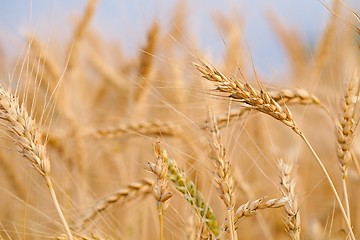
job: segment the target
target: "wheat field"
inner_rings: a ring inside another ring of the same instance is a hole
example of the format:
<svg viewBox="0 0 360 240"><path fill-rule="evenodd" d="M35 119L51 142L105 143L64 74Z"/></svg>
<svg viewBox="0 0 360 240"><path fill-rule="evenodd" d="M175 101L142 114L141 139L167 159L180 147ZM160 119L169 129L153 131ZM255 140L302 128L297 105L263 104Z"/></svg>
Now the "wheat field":
<svg viewBox="0 0 360 240"><path fill-rule="evenodd" d="M286 54L289 68L276 81L258 72L245 38L242 24L230 15L219 17L217 27L223 41L224 56L201 51L197 41L189 35L185 26L186 5L180 2L169 16L172 20L170 26L153 18L142 45L133 48L133 57L123 53L120 42L111 42L96 31L91 24L98 5L97 0L88 0L83 12L74 21L69 39L54 36L51 42L28 30L22 37L23 47L14 49L15 55L10 57L0 50L0 118L1 122L0 175L0 239L286 239L355 239L360 237L360 163L360 143L358 139L360 84L360 19L356 12L340 0L324 6L331 15L324 31L318 32L317 41L311 47L289 26L274 14L269 14L268 21Z"/></svg>

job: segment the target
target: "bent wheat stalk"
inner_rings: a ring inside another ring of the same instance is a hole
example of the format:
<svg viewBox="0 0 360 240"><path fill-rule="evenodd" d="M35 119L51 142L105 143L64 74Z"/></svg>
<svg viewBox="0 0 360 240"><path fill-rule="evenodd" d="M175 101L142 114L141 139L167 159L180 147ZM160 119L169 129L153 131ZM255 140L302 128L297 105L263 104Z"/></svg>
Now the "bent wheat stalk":
<svg viewBox="0 0 360 240"><path fill-rule="evenodd" d="M8 123L5 125L8 131L15 135L16 144L20 147L17 150L27 159L28 159L37 172L44 177L57 211L64 226L69 239L73 239L73 237L69 227L61 209L54 190L50 176L50 162L49 157L46 151L46 146L42 143L41 134L36 127L35 121L30 117L23 103L20 105L17 97L9 93L0 85L0 119L1 119Z"/></svg>
<svg viewBox="0 0 360 240"><path fill-rule="evenodd" d="M215 83L219 92L230 93L229 97L236 99L244 104L244 107L259 111L273 117L292 129L296 134L300 136L314 156L329 183L340 209L347 226L351 239L355 239L350 220L349 219L335 186L329 174L321 160L305 136L297 126L290 111L285 104L282 106L271 97L262 86L261 91L254 89L245 79L243 83L238 80L228 78L213 67L201 61L201 65L194 63L199 72L203 74L202 77Z"/></svg>

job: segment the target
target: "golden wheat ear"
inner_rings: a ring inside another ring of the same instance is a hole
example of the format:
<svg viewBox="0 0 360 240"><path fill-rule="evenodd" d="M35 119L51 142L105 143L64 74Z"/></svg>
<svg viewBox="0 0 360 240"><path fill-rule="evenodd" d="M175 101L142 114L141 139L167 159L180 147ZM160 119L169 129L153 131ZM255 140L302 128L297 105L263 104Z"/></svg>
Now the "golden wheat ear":
<svg viewBox="0 0 360 240"><path fill-rule="evenodd" d="M46 150L46 145L42 142L41 133L36 126L35 122L28 113L24 104L19 104L18 98L7 91L0 85L0 118L7 123L5 125L10 133L13 134L15 142L18 146L17 150L29 161L32 166L40 175L44 177L57 211L65 228L68 238L73 240L73 237L69 227L61 209L54 190L50 176L50 160Z"/></svg>
<svg viewBox="0 0 360 240"><path fill-rule="evenodd" d="M293 165L285 162L281 158L278 162L278 167L280 171L280 181L281 187L280 189L284 197L288 197L288 201L284 206L287 216L285 219L286 228L289 235L292 240L299 240L300 238L301 227L300 224L301 220L300 219L300 212L297 195L295 191L295 185L296 185L294 177L292 175L293 169Z"/></svg>
<svg viewBox="0 0 360 240"><path fill-rule="evenodd" d="M246 108L250 108L264 113L280 121L286 125L292 128L296 133L300 135L300 131L295 122L289 109L284 105L282 106L271 97L268 92L263 89L259 90L254 89L248 82L242 83L238 80L228 78L213 67L201 61L201 65L194 63L195 66L202 75L202 77L215 83L218 91L226 93L229 93L231 98L236 99L244 103Z"/></svg>

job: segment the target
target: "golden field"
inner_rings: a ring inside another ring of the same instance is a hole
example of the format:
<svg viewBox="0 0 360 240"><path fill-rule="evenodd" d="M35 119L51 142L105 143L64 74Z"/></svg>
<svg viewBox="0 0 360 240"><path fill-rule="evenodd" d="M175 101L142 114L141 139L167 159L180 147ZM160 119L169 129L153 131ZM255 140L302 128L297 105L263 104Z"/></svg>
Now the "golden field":
<svg viewBox="0 0 360 240"><path fill-rule="evenodd" d="M243 25L229 16L219 17L218 29L223 41L225 52L223 56L211 57L211 53L204 53L187 31L184 23L186 6L179 3L172 13L170 27L154 19L146 32L146 40L134 50L134 57L124 54L119 43L105 39L90 25L97 8L97 1L89 0L83 12L75 21L69 40L54 36L50 42L30 32L23 37L24 47L14 50L17 56L10 58L1 52L0 69L2 78L0 90L1 141L0 156L0 239L272 239L354 239L360 237L360 164L360 144L357 138L359 121L360 69L359 16L339 0L328 6L331 17L309 53L307 44L296 31L273 15L269 15L269 23L286 53L289 67L277 82L258 73L242 31Z"/></svg>

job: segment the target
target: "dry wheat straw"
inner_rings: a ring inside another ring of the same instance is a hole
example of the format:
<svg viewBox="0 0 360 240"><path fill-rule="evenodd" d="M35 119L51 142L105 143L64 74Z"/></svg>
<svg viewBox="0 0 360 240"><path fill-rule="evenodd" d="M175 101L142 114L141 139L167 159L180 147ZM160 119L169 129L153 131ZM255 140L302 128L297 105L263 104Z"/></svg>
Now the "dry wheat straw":
<svg viewBox="0 0 360 240"><path fill-rule="evenodd" d="M165 212L169 206L170 202L169 201L173 194L169 189L167 178L168 169L166 161L161 153L161 146L159 141L154 146L154 152L156 156L156 163L149 162L148 165L150 171L156 175L157 179L153 186L153 194L157 202L157 207L159 212L160 230L160 240L164 240L163 228L164 230L163 221L163 217Z"/></svg>
<svg viewBox="0 0 360 240"><path fill-rule="evenodd" d="M176 162L168 157L167 151L163 148L161 148L160 154L163 159L167 162L168 166L168 177L174 184L176 188L179 192L183 194L184 198L193 206L195 211L213 234L216 236L218 235L218 228L217 230L218 224L216 218L212 210L206 203L200 193L196 188L195 184L186 176L185 172L181 170L177 167Z"/></svg>
<svg viewBox="0 0 360 240"><path fill-rule="evenodd" d="M46 150L46 146L42 143L40 131L37 128L35 122L28 113L24 104L19 105L18 98L12 95L1 86L0 87L0 119L1 119L8 123L4 126L8 129L8 131L15 135L15 141L19 148L17 150L27 159L28 159L32 166L38 173L44 177L57 211L65 228L68 238L73 240L72 234L58 202L52 183L50 176L50 161Z"/></svg>
<svg viewBox="0 0 360 240"><path fill-rule="evenodd" d="M151 191L153 181L147 179L143 179L143 180L131 183L127 186L116 190L104 198L100 200L87 212L84 215L81 219L75 226L77 229L82 227L89 222L94 219L96 215L100 213L117 203L118 204L126 202L129 202L135 198L149 194L152 190Z"/></svg>
<svg viewBox="0 0 360 240"><path fill-rule="evenodd" d="M289 110L286 105L280 106L266 91L263 87L259 91L250 86L248 82L242 83L238 80L228 78L211 66L201 61L201 65L194 63L198 70L203 74L202 77L215 83L219 92L231 93L229 97L236 99L246 105L244 106L267 114L280 121L292 129L295 133L301 137L315 158L326 178L335 197L347 226L351 239L355 239L350 220L348 216L333 182L327 170L319 157L305 136L296 125Z"/></svg>
<svg viewBox="0 0 360 240"><path fill-rule="evenodd" d="M288 197L289 201L285 205L285 210L287 214L287 218L285 220L287 231L289 235L292 240L300 240L300 233L301 229L300 222L300 216L298 203L298 199L297 195L295 191L295 186L296 184L294 178L291 176L292 172L292 165L285 163L281 158L278 163L278 167L280 171L280 181L281 187L280 189L284 197Z"/></svg>

